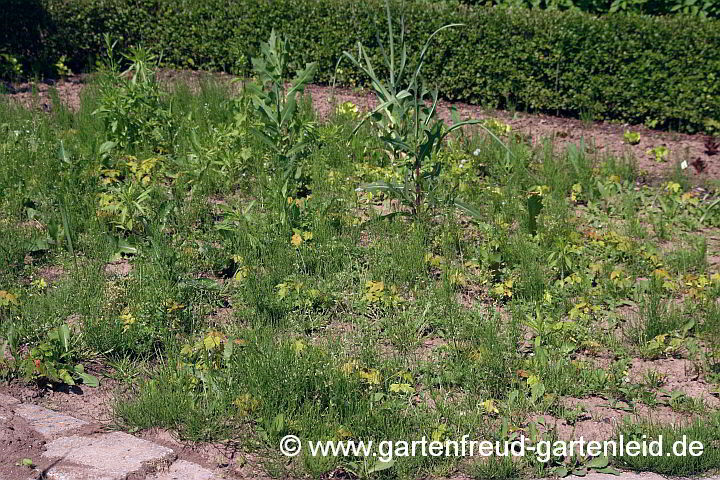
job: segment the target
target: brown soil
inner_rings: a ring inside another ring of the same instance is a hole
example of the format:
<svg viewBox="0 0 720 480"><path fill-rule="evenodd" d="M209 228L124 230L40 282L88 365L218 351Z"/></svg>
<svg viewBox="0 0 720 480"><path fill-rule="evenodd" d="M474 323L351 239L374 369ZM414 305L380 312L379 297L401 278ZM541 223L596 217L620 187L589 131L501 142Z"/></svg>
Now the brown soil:
<svg viewBox="0 0 720 480"><path fill-rule="evenodd" d="M172 449L184 460L191 461L217 473L222 474L222 478L230 478L239 480L250 479L270 479L261 467L262 460L258 455L242 452L240 446L232 442L224 443L188 442L180 440L173 432L164 429L155 428L136 434L138 437Z"/></svg>
<svg viewBox="0 0 720 480"><path fill-rule="evenodd" d="M116 261L111 262L105 265L104 270L107 275L115 277L127 277L132 271L133 267L127 258L123 258Z"/></svg>
<svg viewBox="0 0 720 480"><path fill-rule="evenodd" d="M552 138L557 148L582 142L600 156L610 155L622 158L634 157L641 172L645 171L649 176L656 177L665 175L672 170L675 164L686 160L688 164L687 172L694 181L701 183L710 178L720 178L720 157L706 155L704 143L707 137L703 135L692 135L652 130L642 126L630 126L626 124L614 124L602 122L586 122L574 119L556 117L548 115L492 110L469 104L440 101L438 110L442 118L449 120L451 106L456 109L461 118L487 119L492 118L497 119L511 126L514 131L529 135L532 143L536 145L546 138ZM329 115L336 105L349 101L368 111L377 105L375 98L367 91L355 91L312 85L307 90L312 97L314 106L322 117ZM666 146L670 151L667 162L658 163L646 151L657 146ZM623 136L628 129L641 134L641 141L636 145L628 145ZM699 172L689 164L697 159L704 161L706 165L705 171Z"/></svg>
<svg viewBox="0 0 720 480"><path fill-rule="evenodd" d="M679 391L690 397L701 400L710 408L720 408L720 400L712 394L712 387L702 379L696 365L688 360L669 358L650 361L638 359L632 360L629 376L631 382L642 383L648 372L655 372L665 380L661 388L669 392Z"/></svg>
<svg viewBox="0 0 720 480"><path fill-rule="evenodd" d="M602 157L607 155L635 158L640 171L653 178L667 176L679 162L687 161L686 173L696 184L704 184L707 180L720 178L720 156L708 155L704 146L707 135L692 135L652 130L642 126L601 122L590 122L541 114L492 110L468 104L440 101L438 110L442 118L450 119L449 107L454 107L462 118L495 118L511 126L513 130L528 136L533 144L539 144L544 138L552 138L557 148L584 142L590 152ZM80 104L80 95L88 80L89 75L76 75L56 82L11 85L10 93L4 95L28 106L32 106L47 111L52 109L51 91L55 89L58 98L70 108L75 110ZM333 113L335 105L350 101L367 111L377 105L374 96L367 90L334 89L328 86L312 85L305 89L312 98L314 107L323 118ZM196 85L205 78L229 82L237 77L221 73L166 70L160 72L159 77L162 82L170 85L181 80ZM666 146L670 152L666 162L657 163L646 151L657 146ZM629 145L622 136L627 129L640 133L641 137L639 144ZM698 161L704 163L704 169L700 172L691 164Z"/></svg>
<svg viewBox="0 0 720 480"><path fill-rule="evenodd" d="M62 267L58 266L46 266L38 270L36 275L44 280L48 285L52 285L66 275L65 271Z"/></svg>
<svg viewBox="0 0 720 480"><path fill-rule="evenodd" d="M111 379L102 376L99 387L93 388L81 385L73 386L61 385L54 389L39 388L35 386L18 381L5 385L0 386L0 394L9 395L25 403L32 403L97 425L108 426L113 425L112 402L117 391L121 389L121 384ZM89 372L97 375L97 372L91 371Z"/></svg>
<svg viewBox="0 0 720 480"><path fill-rule="evenodd" d="M41 435L35 432L22 417L14 414L10 405L8 405L4 398L0 398L0 478L16 479L21 480L37 477L37 473L49 465L41 463L37 466L38 470L21 464L22 460L28 458L33 462L41 462L40 455L30 456L29 452L42 452L45 442Z"/></svg>
<svg viewBox="0 0 720 480"><path fill-rule="evenodd" d="M598 397L578 398L567 397L560 400L561 404L570 410L580 407L586 412L574 425L569 425L565 420L559 419L546 415L546 424L555 426L559 437L564 440L578 439L582 436L585 440L606 440L611 439L615 431L615 427L627 419L635 421L645 420L663 424L683 425L691 420L691 416L675 412L669 407L660 405L650 408L644 405L637 405L633 412L621 409L630 407L626 404L621 402L613 408L606 399Z"/></svg>
<svg viewBox="0 0 720 480"><path fill-rule="evenodd" d="M88 78L85 74L71 76L66 79L57 81L35 82L28 83L8 84L9 88L9 92L4 95L19 101L23 106L39 108L49 112L52 108L51 91L55 90L59 99L70 109L77 109L80 105L80 95Z"/></svg>

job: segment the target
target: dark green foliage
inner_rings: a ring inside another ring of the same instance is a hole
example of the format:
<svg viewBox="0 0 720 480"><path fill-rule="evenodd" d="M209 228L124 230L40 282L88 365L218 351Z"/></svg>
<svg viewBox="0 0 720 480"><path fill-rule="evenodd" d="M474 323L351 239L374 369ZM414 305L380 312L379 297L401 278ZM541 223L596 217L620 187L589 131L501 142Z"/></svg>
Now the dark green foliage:
<svg viewBox="0 0 720 480"><path fill-rule="evenodd" d="M590 112L596 120L617 120L691 132L716 129L720 116L720 22L684 16L652 17L629 14L598 17L575 11L564 11L465 7L440 3L405 9L408 49L419 50L427 32L449 23L463 22L467 27L443 32L428 52L424 73L445 98L498 107L510 107L572 115ZM358 40L367 48L370 57L382 63L376 35L385 41L382 2L335 0L220 1L108 0L101 3L91 1L41 0L4 19L24 28L0 27L0 50L14 54L37 71L49 73L47 66L66 54L70 69L88 68L102 49L102 33L124 38L124 45L143 43L160 49L165 66L250 73L249 57L257 55L259 44L274 27L282 30L292 42L298 64L318 62L317 82L331 82L337 61L343 50L351 51ZM367 79L348 62L341 64L337 80L344 85L359 85Z"/></svg>
<svg viewBox="0 0 720 480"><path fill-rule="evenodd" d="M557 9L561 10L574 9L595 14L603 14L619 12L632 12L653 15L683 14L692 16L717 18L720 14L720 2L716 0L461 0L461 3L472 5L497 5L505 7L525 7L539 9Z"/></svg>

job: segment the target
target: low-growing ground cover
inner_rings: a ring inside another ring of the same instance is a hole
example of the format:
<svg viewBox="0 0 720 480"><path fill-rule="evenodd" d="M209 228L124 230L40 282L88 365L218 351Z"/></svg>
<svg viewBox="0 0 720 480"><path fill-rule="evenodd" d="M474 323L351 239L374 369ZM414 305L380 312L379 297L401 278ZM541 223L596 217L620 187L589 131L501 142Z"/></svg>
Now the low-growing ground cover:
<svg viewBox="0 0 720 480"><path fill-rule="evenodd" d="M449 127L435 122L431 109L388 87L386 109L362 123L365 113L348 103L339 104L328 118L318 118L303 91L313 66L287 76L281 38L274 39L256 64L259 85L239 90L212 80L195 87L179 82L163 89L153 78L153 58L141 49L130 53L131 70L122 75L112 59L83 92L76 111L55 102L49 113L0 102L0 337L5 341L0 373L11 382L35 381L40 387L76 384L81 391L111 382L117 389L111 408L117 426L134 431L162 426L192 441L233 441L269 476L420 478L464 474L476 478L539 477L608 468L602 459L480 459L413 457L384 462L358 457L313 457L305 452L289 461L278 452L278 442L289 433L308 440L399 440L512 439L523 433L532 440L690 435L709 447L702 458L609 458L613 466L687 476L717 468L720 311L717 228L720 222L714 191L693 186L680 166L664 178L642 183L634 159L604 155L582 141L555 149L550 140L536 145L501 121L486 120L440 138ZM227 475L247 467L234 459Z"/></svg>

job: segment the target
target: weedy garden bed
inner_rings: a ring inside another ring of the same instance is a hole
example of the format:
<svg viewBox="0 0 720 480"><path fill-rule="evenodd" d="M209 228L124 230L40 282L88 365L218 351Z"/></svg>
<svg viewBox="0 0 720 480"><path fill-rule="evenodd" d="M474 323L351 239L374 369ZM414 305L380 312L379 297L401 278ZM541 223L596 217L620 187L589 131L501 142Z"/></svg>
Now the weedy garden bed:
<svg viewBox="0 0 720 480"><path fill-rule="evenodd" d="M453 131L439 119L413 71L401 76L402 43L396 46L389 80L374 78L379 100L371 117L351 103L339 103L327 118L318 119L304 91L314 70L312 64L289 76L283 37L274 35L254 63L257 85L235 92L224 82L204 81L194 90L181 82L165 89L155 80L152 56L140 49L129 53L130 70L122 75L110 41L106 66L83 91L76 110L54 101L49 113L0 102L0 336L6 341L0 371L16 390L22 382L74 392L114 385L111 415L117 426L135 431L161 427L194 442L234 442L243 453L221 468L241 479L248 460L270 477L421 478L436 477L508 478L548 476L624 467L686 476L718 469L720 354L719 211L711 184L700 193L680 167L652 186L639 181L635 159L612 156L579 141L554 149L551 142L531 142L500 119L471 122ZM421 438L506 440L523 433L534 442L552 438L691 437L709 448L696 462L683 457L533 460L413 457L382 463L360 458L313 457L304 453L289 461L278 452L279 439L290 433L309 440L412 440Z"/></svg>

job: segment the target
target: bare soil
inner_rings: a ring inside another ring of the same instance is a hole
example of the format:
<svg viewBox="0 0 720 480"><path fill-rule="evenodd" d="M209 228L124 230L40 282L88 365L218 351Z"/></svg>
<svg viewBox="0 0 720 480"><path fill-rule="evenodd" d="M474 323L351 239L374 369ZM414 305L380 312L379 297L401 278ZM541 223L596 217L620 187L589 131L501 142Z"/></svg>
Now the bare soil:
<svg viewBox="0 0 720 480"><path fill-rule="evenodd" d="M112 379L103 377L100 381L100 385L96 388L79 385L74 386L60 385L55 388L39 388L34 385L18 381L0 386L0 394L9 395L25 403L32 403L94 424L108 427L113 424L112 403L116 393L122 389L121 385ZM98 375L95 371L89 369L90 373Z"/></svg>
<svg viewBox="0 0 720 480"><path fill-rule="evenodd" d="M553 139L555 147L561 148L567 145L584 143L590 152L600 156L613 156L621 158L635 158L641 173L649 179L665 177L681 162L687 162L686 171L692 182L703 185L709 180L720 180L720 155L709 155L705 147L707 135L693 135L653 130L643 126L603 122L595 122L530 113L495 110L465 103L440 101L438 110L442 118L450 120L450 108L454 106L461 118L497 119L511 126L513 130L527 136L533 144L538 144L547 138ZM48 111L52 111L51 91L55 91L58 99L71 109L79 108L81 92L88 84L91 75L83 74L69 77L63 80L48 82L9 84L5 96L26 105ZM314 107L322 118L332 114L336 105L350 101L367 111L377 105L375 97L368 90L358 89L352 90L311 84L305 91L311 96ZM159 75L161 82L170 85L182 80L196 85L204 80L213 79L230 82L238 78L227 74L193 71L162 70ZM665 146L670 151L666 162L658 162L647 152L650 148ZM622 138L626 130L640 133L641 137L639 144L630 145Z"/></svg>
<svg viewBox="0 0 720 480"><path fill-rule="evenodd" d="M633 359L629 373L630 381L641 383L649 372L654 372L663 378L662 388L668 392L679 391L690 397L701 400L710 408L720 408L720 400L713 393L712 386L705 381L701 376L697 366L690 361L685 359L666 358L649 361L650 360Z"/></svg>
<svg viewBox="0 0 720 480"><path fill-rule="evenodd" d="M45 442L41 435L35 432L22 417L14 414L9 406L0 401L0 478L24 480L33 477L33 469L29 466L22 465L22 460L28 458L33 462L41 462L39 455L31 456L31 452L42 453ZM47 468L48 465L42 464L36 466L41 469Z"/></svg>

